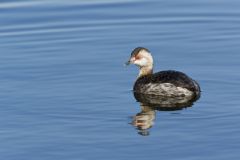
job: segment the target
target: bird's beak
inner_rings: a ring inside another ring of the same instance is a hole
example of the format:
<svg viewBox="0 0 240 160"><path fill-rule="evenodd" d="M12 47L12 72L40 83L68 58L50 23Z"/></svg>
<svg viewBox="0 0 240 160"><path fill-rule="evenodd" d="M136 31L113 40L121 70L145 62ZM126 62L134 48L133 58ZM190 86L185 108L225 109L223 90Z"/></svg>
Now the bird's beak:
<svg viewBox="0 0 240 160"><path fill-rule="evenodd" d="M131 61L129 59L126 63L125 61L125 66L127 66L131 64Z"/></svg>
<svg viewBox="0 0 240 160"><path fill-rule="evenodd" d="M134 59L136 58L132 57L126 62L125 61L125 66L127 66L131 64L134 64L132 63L136 60Z"/></svg>

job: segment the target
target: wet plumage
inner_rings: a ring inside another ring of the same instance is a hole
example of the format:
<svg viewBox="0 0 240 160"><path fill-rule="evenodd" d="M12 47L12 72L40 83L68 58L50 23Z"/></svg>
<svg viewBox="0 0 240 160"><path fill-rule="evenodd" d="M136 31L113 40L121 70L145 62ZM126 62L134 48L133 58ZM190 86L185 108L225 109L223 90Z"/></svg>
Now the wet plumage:
<svg viewBox="0 0 240 160"><path fill-rule="evenodd" d="M133 88L134 92L141 93L170 96L184 96L187 94L191 94L194 96L198 96L200 92L200 88L197 82L193 80L185 74L181 72L177 71L170 70L168 71L161 71L154 74L147 75L139 77L136 81ZM186 89L185 93L184 89ZM190 92L186 91L189 90Z"/></svg>
<svg viewBox="0 0 240 160"><path fill-rule="evenodd" d="M198 83L184 73L177 71L171 70L165 71L161 71L153 74L153 59L151 54L149 50L145 48L141 47L137 47L132 51L131 56L127 64L134 64L138 66L140 70L139 75L134 85L133 90L133 91L137 93L148 94L158 95L165 96L191 96L191 97L200 95L200 87Z"/></svg>

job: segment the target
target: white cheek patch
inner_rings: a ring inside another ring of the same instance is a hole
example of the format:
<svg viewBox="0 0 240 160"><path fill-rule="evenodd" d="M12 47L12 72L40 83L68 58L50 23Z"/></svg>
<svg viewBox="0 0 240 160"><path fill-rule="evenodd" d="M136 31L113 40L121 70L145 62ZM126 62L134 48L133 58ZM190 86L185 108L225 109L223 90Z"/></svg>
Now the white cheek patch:
<svg viewBox="0 0 240 160"><path fill-rule="evenodd" d="M138 60L133 61L135 62L133 63L139 66L146 66L148 61L147 60L146 58L142 58Z"/></svg>

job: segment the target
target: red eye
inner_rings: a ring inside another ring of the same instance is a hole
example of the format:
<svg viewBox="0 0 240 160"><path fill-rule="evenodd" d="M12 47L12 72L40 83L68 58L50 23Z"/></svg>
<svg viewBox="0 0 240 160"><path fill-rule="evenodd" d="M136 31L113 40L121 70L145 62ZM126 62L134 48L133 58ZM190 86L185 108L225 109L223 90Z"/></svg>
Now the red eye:
<svg viewBox="0 0 240 160"><path fill-rule="evenodd" d="M140 56L136 56L135 59L138 60L140 59Z"/></svg>

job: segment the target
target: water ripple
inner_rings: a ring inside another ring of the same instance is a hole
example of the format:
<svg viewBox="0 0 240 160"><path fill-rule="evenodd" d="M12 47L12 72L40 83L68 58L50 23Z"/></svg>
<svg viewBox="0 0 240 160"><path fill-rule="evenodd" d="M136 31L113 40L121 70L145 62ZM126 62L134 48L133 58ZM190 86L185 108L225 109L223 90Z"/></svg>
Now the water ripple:
<svg viewBox="0 0 240 160"><path fill-rule="evenodd" d="M123 3L136 1L138 0L119 0L112 2L114 1L108 0L100 0L102 1L94 0L89 1L87 0L80 0L82 1L76 0L70 0L66 1L60 0L62 1L56 0L50 0L52 1L46 0L37 0L33 1L29 0L24 0L26 1L20 1L2 2L0 4L0 9L6 9L26 7L33 7L38 6L36 7L43 6L53 6L60 5L58 6L77 5L88 5L95 4L93 5L100 4Z"/></svg>
<svg viewBox="0 0 240 160"><path fill-rule="evenodd" d="M239 151L236 141L239 137L239 113L240 76L239 71L240 13L238 0L203 0L199 1L185 0L181 1L151 0L147 1L137 0L21 0L2 0L0 4L0 56L0 90L0 116L3 123L0 123L0 134L1 142L0 151L2 159L28 159L34 157L40 157L44 159L102 159L110 159L114 156L118 159L149 159L159 157L166 159L214 159L238 159ZM132 49L137 46L143 46L149 48L152 52L154 57L156 70L173 69L179 70L188 74L200 83L202 90L202 98L189 109L173 112L157 112L156 125L152 127L148 138L140 138L132 127L128 125L128 116L138 114L140 107L130 91L135 80L136 68L132 67L125 69L122 65L129 55ZM199 151L207 154L199 156ZM225 158L230 154L236 157Z"/></svg>

